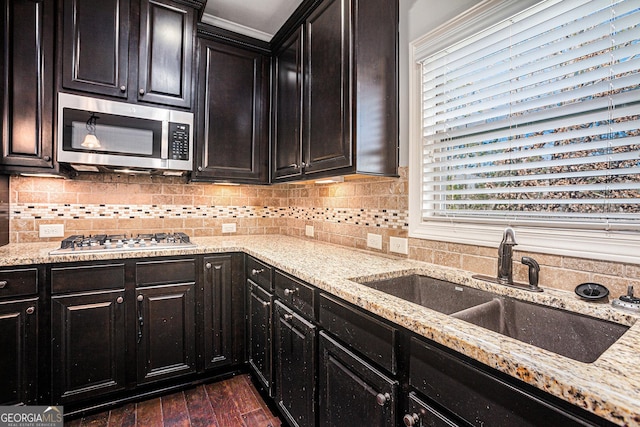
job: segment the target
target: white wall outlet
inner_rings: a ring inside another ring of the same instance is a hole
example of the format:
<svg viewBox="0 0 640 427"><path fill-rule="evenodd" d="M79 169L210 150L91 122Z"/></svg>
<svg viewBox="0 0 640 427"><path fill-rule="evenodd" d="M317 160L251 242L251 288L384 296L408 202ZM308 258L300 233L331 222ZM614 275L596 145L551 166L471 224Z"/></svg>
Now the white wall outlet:
<svg viewBox="0 0 640 427"><path fill-rule="evenodd" d="M306 225L305 230L305 235L309 237L314 237L314 226L310 225Z"/></svg>
<svg viewBox="0 0 640 427"><path fill-rule="evenodd" d="M374 249L378 249L381 250L382 248L382 235L373 233L368 233L367 236L367 246Z"/></svg>
<svg viewBox="0 0 640 427"><path fill-rule="evenodd" d="M390 237L390 246L389 250L396 253L408 255L408 238Z"/></svg>
<svg viewBox="0 0 640 427"><path fill-rule="evenodd" d="M222 232L225 233L235 233L236 231L236 223L223 223L222 226Z"/></svg>
<svg viewBox="0 0 640 427"><path fill-rule="evenodd" d="M60 237L64 237L64 224L39 224L39 237L41 238Z"/></svg>

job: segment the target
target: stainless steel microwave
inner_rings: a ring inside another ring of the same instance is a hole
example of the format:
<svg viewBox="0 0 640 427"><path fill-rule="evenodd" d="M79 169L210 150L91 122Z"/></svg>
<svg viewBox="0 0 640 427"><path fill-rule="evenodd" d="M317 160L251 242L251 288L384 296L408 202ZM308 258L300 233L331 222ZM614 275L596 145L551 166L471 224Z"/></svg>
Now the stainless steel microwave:
<svg viewBox="0 0 640 427"><path fill-rule="evenodd" d="M113 101L64 93L60 93L58 99L58 128L57 161L69 165L80 171L97 171L101 169L133 171L165 171L165 173L191 171L193 163L193 113L161 108Z"/></svg>

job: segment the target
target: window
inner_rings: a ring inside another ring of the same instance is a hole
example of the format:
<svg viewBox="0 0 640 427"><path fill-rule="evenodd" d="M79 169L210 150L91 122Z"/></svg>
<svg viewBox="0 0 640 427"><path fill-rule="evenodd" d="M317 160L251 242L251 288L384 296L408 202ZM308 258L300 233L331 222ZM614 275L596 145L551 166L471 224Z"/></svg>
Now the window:
<svg viewBox="0 0 640 427"><path fill-rule="evenodd" d="M510 13L516 2L487 2L450 26L430 50L427 36L414 46L415 77L419 84L419 134L412 141L410 234L419 237L434 237L467 243L483 243L497 239L496 232L508 225L521 229L527 245L535 250L603 258L637 260L640 249L640 2L636 0L596 0L585 2L546 0L443 48L445 33L451 36L473 16L490 16ZM613 240L607 249L602 246L603 239Z"/></svg>

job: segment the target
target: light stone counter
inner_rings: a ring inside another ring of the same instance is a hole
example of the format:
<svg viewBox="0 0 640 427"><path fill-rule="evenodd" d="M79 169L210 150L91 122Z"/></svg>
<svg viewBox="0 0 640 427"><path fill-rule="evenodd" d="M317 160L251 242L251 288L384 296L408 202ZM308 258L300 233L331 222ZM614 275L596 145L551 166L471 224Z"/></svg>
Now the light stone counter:
<svg viewBox="0 0 640 427"><path fill-rule="evenodd" d="M0 248L0 259L2 266L131 258L145 256L187 255L201 253L244 252L316 286L430 339L621 425L640 426L640 322L635 323L640 317L612 308L609 304L582 301L573 293L546 288L543 293L533 293L471 279L471 273L430 264L312 241L277 235L193 238L198 247L194 249L129 251L124 253L65 255L50 256L49 252L55 248L55 244L11 244ZM361 285L350 279L361 281L396 277L413 273L422 274L521 299L581 313L631 326L628 331L593 363L582 363L524 343Z"/></svg>

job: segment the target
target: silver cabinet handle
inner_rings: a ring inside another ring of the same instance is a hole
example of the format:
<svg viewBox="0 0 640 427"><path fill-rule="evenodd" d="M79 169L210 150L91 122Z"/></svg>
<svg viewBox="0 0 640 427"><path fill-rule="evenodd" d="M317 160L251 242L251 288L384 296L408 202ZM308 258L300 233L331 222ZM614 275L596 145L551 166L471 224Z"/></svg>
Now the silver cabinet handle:
<svg viewBox="0 0 640 427"><path fill-rule="evenodd" d="M120 91L124 93L126 91L126 87L125 85L121 85L119 89L120 89Z"/></svg>
<svg viewBox="0 0 640 427"><path fill-rule="evenodd" d="M145 93L145 89L141 88L140 90L139 88L139 93L140 95L144 95Z"/></svg>
<svg viewBox="0 0 640 427"><path fill-rule="evenodd" d="M297 163L293 163L289 165L288 166L288 167L295 168L295 169L299 168L298 164Z"/></svg>
<svg viewBox="0 0 640 427"><path fill-rule="evenodd" d="M144 296L142 295L138 295L137 297L137 301L141 301L140 302L144 300Z"/></svg>
<svg viewBox="0 0 640 427"><path fill-rule="evenodd" d="M411 427L416 426L420 422L420 418L418 414L414 413L410 414L406 414L403 418L403 422L407 427Z"/></svg>
<svg viewBox="0 0 640 427"><path fill-rule="evenodd" d="M298 288L294 289L289 289L285 288L284 290L284 294L285 296L289 296L295 294L298 290Z"/></svg>
<svg viewBox="0 0 640 427"><path fill-rule="evenodd" d="M118 304L122 304L124 300L122 296L121 296L117 298L116 301Z"/></svg>
<svg viewBox="0 0 640 427"><path fill-rule="evenodd" d="M251 275L255 276L256 275L260 274L264 272L264 269L252 269L251 271Z"/></svg>
<svg viewBox="0 0 640 427"><path fill-rule="evenodd" d="M286 321L291 321L293 319L293 315L291 314L284 314L283 317Z"/></svg>
<svg viewBox="0 0 640 427"><path fill-rule="evenodd" d="M212 264L208 262L205 264L205 268L207 269L211 269L212 265Z"/></svg>
<svg viewBox="0 0 640 427"><path fill-rule="evenodd" d="M391 397L389 393L378 393L376 396L376 400L377 404L381 406L385 406L391 399Z"/></svg>
<svg viewBox="0 0 640 427"><path fill-rule="evenodd" d="M26 314L31 315L35 312L35 307L31 306L26 309Z"/></svg>
<svg viewBox="0 0 640 427"><path fill-rule="evenodd" d="M8 285L8 281L4 280L2 281L0 281L0 289L4 288Z"/></svg>
<svg viewBox="0 0 640 427"><path fill-rule="evenodd" d="M264 306L265 308L270 306L270 302L264 301L262 303L263 308Z"/></svg>

